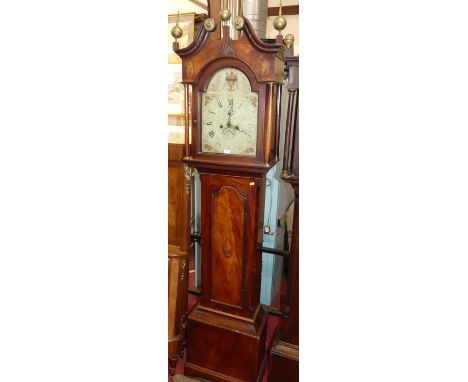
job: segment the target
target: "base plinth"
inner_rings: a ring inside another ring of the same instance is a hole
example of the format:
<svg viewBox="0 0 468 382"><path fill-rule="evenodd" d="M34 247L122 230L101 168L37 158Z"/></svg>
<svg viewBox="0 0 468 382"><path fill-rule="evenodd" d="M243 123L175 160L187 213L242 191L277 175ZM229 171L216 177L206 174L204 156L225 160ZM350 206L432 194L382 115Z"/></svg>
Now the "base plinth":
<svg viewBox="0 0 468 382"><path fill-rule="evenodd" d="M203 378L213 381L240 382L256 382L261 380L264 371L266 359L265 345L266 339L266 312L260 307L254 321L232 316L228 316L201 308L197 306L188 317L187 328L187 361L185 365L185 374L189 376Z"/></svg>
<svg viewBox="0 0 468 382"><path fill-rule="evenodd" d="M273 344L273 345L270 351L269 370L268 375L268 382L282 382L286 381L291 382L299 382L299 350L298 346L286 342L280 341L280 330L277 330Z"/></svg>

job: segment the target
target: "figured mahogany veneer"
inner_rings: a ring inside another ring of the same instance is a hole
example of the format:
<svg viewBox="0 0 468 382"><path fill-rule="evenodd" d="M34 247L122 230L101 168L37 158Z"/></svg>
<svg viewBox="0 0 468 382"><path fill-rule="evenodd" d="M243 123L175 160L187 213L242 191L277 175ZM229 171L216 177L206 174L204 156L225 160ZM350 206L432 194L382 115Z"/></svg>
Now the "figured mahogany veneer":
<svg viewBox="0 0 468 382"><path fill-rule="evenodd" d="M212 221L211 240L211 282L212 286L211 301L220 304L241 308L241 298L244 290L242 280L243 269L245 264L243 257L245 243L246 219L243 219L247 213L247 198L238 193L237 189L227 186L223 186L211 194L211 217ZM218 276L223 274L223 278Z"/></svg>
<svg viewBox="0 0 468 382"><path fill-rule="evenodd" d="M263 309L259 309L255 321L243 321L235 318L211 312L198 307L190 316L188 322L189 338L187 350L188 357L185 367L185 374L204 378L210 381L228 381L232 382L261 381L266 363L265 343L266 339L266 321L267 316Z"/></svg>
<svg viewBox="0 0 468 382"><path fill-rule="evenodd" d="M202 306L214 309L219 309L224 312L242 317L252 318L259 304L259 287L261 259L257 252L261 238L258 234L259 229L263 224L263 206L259 207L260 194L263 190L263 180L255 177L236 177L208 174L201 174L202 190L202 220L206 228L202 232L202 247L203 255L202 276L203 294L200 301Z"/></svg>

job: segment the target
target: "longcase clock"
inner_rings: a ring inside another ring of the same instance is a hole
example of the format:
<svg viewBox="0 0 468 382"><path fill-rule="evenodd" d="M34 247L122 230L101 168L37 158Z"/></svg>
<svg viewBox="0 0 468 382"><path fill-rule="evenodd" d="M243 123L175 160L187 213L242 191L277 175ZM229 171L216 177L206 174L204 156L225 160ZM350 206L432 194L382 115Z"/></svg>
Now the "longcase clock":
<svg viewBox="0 0 468 382"><path fill-rule="evenodd" d="M284 45L264 43L256 35L250 23L242 17L234 17L234 27L241 32L239 40L229 38L229 26L223 25L221 39L215 37L216 21L208 18L191 45L180 50L175 42L174 50L182 59L182 68L186 99L186 156L183 161L199 171L201 183L202 292L199 303L188 317L187 332L187 360L184 374L216 381L256 381L261 379L266 361L266 314L260 303L261 255L259 248L262 240L264 184L265 174L278 160L281 85L284 77ZM189 104L193 109L188 113Z"/></svg>
<svg viewBox="0 0 468 382"><path fill-rule="evenodd" d="M287 283L287 290L286 297L280 305L284 315L275 333L269 359L269 382L281 382L286 381L295 382L299 381L299 56L294 56L291 47L287 47L285 57L289 69L288 90L288 104L284 145L283 170L280 177L292 186L295 196L293 224L293 230L290 253L287 259L289 272Z"/></svg>

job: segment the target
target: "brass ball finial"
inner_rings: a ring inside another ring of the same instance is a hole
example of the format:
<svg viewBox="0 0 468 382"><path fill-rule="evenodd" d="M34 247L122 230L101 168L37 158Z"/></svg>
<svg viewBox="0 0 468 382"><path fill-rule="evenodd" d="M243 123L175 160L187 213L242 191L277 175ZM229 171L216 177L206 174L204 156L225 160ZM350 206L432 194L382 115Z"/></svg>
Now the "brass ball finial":
<svg viewBox="0 0 468 382"><path fill-rule="evenodd" d="M287 21L285 17L281 15L279 15L274 19L273 24L275 29L280 32L287 26Z"/></svg>
<svg viewBox="0 0 468 382"><path fill-rule="evenodd" d="M233 20L234 22L234 28L237 30L242 30L245 24L244 18L241 16L235 16Z"/></svg>
<svg viewBox="0 0 468 382"><path fill-rule="evenodd" d="M228 21L230 19L231 15L231 13L229 9L225 8L222 8L219 14L221 20L224 21Z"/></svg>
<svg viewBox="0 0 468 382"><path fill-rule="evenodd" d="M171 29L171 35L176 39L180 38L183 34L183 31L178 24Z"/></svg>
<svg viewBox="0 0 468 382"><path fill-rule="evenodd" d="M207 31L210 32L216 29L216 23L214 19L212 18L207 18L204 22L204 26Z"/></svg>
<svg viewBox="0 0 468 382"><path fill-rule="evenodd" d="M283 16L282 15L282 1L280 0L279 11L279 15L274 19L273 24L274 28L281 34L281 32L287 25L287 21L285 17Z"/></svg>
<svg viewBox="0 0 468 382"><path fill-rule="evenodd" d="M292 34L288 34L284 37L283 41L284 45L288 48L291 48L293 45L295 40L293 35Z"/></svg>
<svg viewBox="0 0 468 382"><path fill-rule="evenodd" d="M180 28L179 23L179 12L178 10L176 24L171 30L171 34L176 40L182 36L183 34L183 30Z"/></svg>

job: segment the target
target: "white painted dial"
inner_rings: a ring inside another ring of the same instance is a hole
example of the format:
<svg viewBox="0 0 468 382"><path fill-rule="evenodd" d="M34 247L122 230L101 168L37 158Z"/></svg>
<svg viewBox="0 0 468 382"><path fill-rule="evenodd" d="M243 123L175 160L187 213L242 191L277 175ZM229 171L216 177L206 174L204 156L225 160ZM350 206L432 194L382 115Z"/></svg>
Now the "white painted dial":
<svg viewBox="0 0 468 382"><path fill-rule="evenodd" d="M257 129L258 103L258 93L251 91L250 82L244 73L234 68L225 68L216 72L211 79L205 92L201 94L202 109L201 130L201 152L256 156Z"/></svg>

